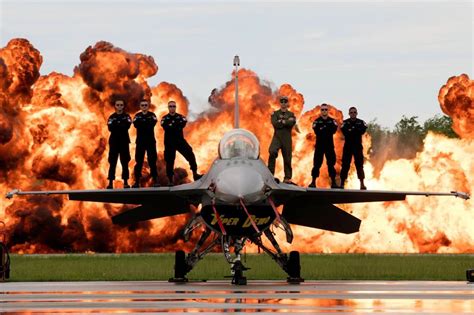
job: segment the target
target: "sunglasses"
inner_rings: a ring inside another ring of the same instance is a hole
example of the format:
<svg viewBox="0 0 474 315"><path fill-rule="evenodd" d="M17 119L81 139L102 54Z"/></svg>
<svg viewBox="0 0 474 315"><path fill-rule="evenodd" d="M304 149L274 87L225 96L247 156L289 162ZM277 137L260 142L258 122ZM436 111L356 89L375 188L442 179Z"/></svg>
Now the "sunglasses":
<svg viewBox="0 0 474 315"><path fill-rule="evenodd" d="M280 103L288 103L288 100L286 99L282 99L281 98Z"/></svg>
<svg viewBox="0 0 474 315"><path fill-rule="evenodd" d="M328 109L321 109L321 111L328 111Z"/></svg>
<svg viewBox="0 0 474 315"><path fill-rule="evenodd" d="M147 104L140 104L140 107L146 107L149 105Z"/></svg>
<svg viewBox="0 0 474 315"><path fill-rule="evenodd" d="M167 107L172 108L176 108L176 105L170 105Z"/></svg>
<svg viewBox="0 0 474 315"><path fill-rule="evenodd" d="M355 111L352 111L348 113L352 114L357 114L357 112Z"/></svg>

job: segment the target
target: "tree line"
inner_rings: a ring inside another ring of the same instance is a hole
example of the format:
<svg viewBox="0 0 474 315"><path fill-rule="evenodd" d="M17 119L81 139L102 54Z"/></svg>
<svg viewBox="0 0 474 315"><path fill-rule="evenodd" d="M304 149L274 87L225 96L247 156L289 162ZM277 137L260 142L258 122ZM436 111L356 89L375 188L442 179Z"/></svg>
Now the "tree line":
<svg viewBox="0 0 474 315"><path fill-rule="evenodd" d="M429 131L444 135L450 138L459 138L452 128L452 120L449 116L443 115L435 115L434 117L427 119L424 123L420 123L417 116L408 117L402 116L401 120L397 122L393 130L381 126L375 119L369 122L367 131L371 137L372 143L369 152L370 158L375 168L376 173L380 170L381 166L388 160L404 158L410 159L415 157L416 153L423 149L423 140Z"/></svg>

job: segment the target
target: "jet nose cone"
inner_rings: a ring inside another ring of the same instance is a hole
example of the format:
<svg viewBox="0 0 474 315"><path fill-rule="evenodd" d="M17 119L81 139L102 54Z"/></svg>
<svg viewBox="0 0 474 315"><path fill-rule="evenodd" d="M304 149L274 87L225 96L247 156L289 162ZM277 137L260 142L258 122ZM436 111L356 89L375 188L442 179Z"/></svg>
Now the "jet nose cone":
<svg viewBox="0 0 474 315"><path fill-rule="evenodd" d="M248 203L257 201L263 197L264 183L262 176L253 169L246 167L234 167L222 171L217 177L215 182L216 186L216 197L227 202L236 203L242 198L244 202Z"/></svg>

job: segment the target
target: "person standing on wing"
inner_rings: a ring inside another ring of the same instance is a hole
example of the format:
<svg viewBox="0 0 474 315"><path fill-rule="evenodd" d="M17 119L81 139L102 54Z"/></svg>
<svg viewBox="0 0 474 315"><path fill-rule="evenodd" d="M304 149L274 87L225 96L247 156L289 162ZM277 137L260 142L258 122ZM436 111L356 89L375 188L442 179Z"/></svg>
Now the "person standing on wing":
<svg viewBox="0 0 474 315"><path fill-rule="evenodd" d="M316 180L319 175L319 171L323 161L323 157L325 156L328 169L328 173L331 179L331 188L338 188L335 177L336 177L335 165L336 161L336 157L334 145L333 136L336 132L338 127L337 122L332 118L328 114L329 109L327 104L323 103L320 108L321 114L313 123L312 127L316 135L316 139L314 155L313 159L312 180L308 187L316 187Z"/></svg>
<svg viewBox="0 0 474 315"><path fill-rule="evenodd" d="M284 163L284 183L294 184L291 182L292 172L292 167L291 163L292 155L292 130L296 123L295 114L288 110L289 104L288 96L280 96L279 99L280 105L280 109L272 113L271 118L271 122L274 128L274 134L269 149L269 154L268 167L271 173L275 174L275 163L278 156L278 151L281 149Z"/></svg>
<svg viewBox="0 0 474 315"><path fill-rule="evenodd" d="M109 184L108 184L107 189L113 189L113 182L115 179L115 174L117 162L120 156L120 160L122 168L122 178L124 182L124 188L130 188L129 183L128 185L129 173L128 164L131 158L130 156L129 147L130 139L128 131L132 122L130 115L125 112L124 113L125 101L121 99L116 99L114 102L115 113L112 114L108 119L107 125L110 132L109 143L109 153L108 160L110 165L108 175Z"/></svg>
<svg viewBox="0 0 474 315"><path fill-rule="evenodd" d="M165 146L164 156L166 164L166 172L170 186L174 184L173 177L174 179L174 164L177 152L181 153L185 159L189 162L191 170L193 174L193 178L195 181L201 178L203 176L197 173L197 165L195 156L191 147L185 139L183 134L183 130L187 123L186 117L176 112L176 102L172 100L168 102L168 107L169 113L161 118L161 125L164 130L164 148Z"/></svg>
<svg viewBox="0 0 474 315"><path fill-rule="evenodd" d="M341 129L345 137L345 141L343 149L342 166L340 175L341 179L341 184L340 188L344 188L345 181L347 178L352 158L353 155L357 173L357 175L360 181L360 190L366 190L367 188L364 183L365 176L363 166L364 159L362 141L362 135L367 131L367 124L362 120L357 118L358 113L356 107L349 107L349 114L350 118L344 120Z"/></svg>
<svg viewBox="0 0 474 315"><path fill-rule="evenodd" d="M149 102L143 98L140 102L140 111L134 116L133 123L137 131L135 159L136 163L134 170L135 182L132 188L140 188L140 183L141 173L143 165L145 153L146 151L151 176L153 180L153 186L158 187L159 185L157 175L157 157L156 142L154 132L154 128L157 122L157 118L155 114L149 111Z"/></svg>

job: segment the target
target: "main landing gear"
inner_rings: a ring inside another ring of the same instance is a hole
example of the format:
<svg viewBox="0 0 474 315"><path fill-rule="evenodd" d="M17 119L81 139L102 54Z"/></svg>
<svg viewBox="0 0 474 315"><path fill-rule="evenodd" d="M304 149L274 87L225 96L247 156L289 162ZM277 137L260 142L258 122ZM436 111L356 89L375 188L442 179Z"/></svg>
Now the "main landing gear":
<svg viewBox="0 0 474 315"><path fill-rule="evenodd" d="M174 277L169 279L169 282L183 283L189 281L186 277L187 273L189 273L197 263L200 260L215 247L220 243L220 238L218 234L212 231L204 225L202 218L201 216L196 216L186 225L184 232L184 240L187 242L192 231L202 226L206 228L192 251L186 256L183 250L177 250L175 256ZM210 237L212 233L212 238L205 247L203 245Z"/></svg>
<svg viewBox="0 0 474 315"><path fill-rule="evenodd" d="M174 278L170 278L169 281L172 282L181 283L188 282L188 280L186 277L187 272L188 268L186 261L185 252L181 250L177 250L175 254Z"/></svg>
<svg viewBox="0 0 474 315"><path fill-rule="evenodd" d="M244 272L249 269L242 264L241 257L241 252L244 247L247 240L249 240L258 246L272 258L288 275L287 282L291 284L298 284L305 281L301 276L300 256L298 251L293 251L288 254L283 253L274 236L274 233L269 229L249 237L243 237L224 235L213 231L203 224L202 218L199 215L191 220L184 230L184 237L186 242L191 232L198 227L204 226L204 230L194 249L186 256L183 250L176 251L174 271L174 277L169 279L170 282L183 283L188 282L186 276L203 257L218 245L220 244L225 257L231 268L232 285L247 285L247 279L244 275ZM286 234L287 241L291 243L293 236L291 229L282 217L279 223L273 225L283 229ZM265 236L269 240L273 247L272 249L263 244L262 237ZM230 254L232 246L233 248L234 255Z"/></svg>

